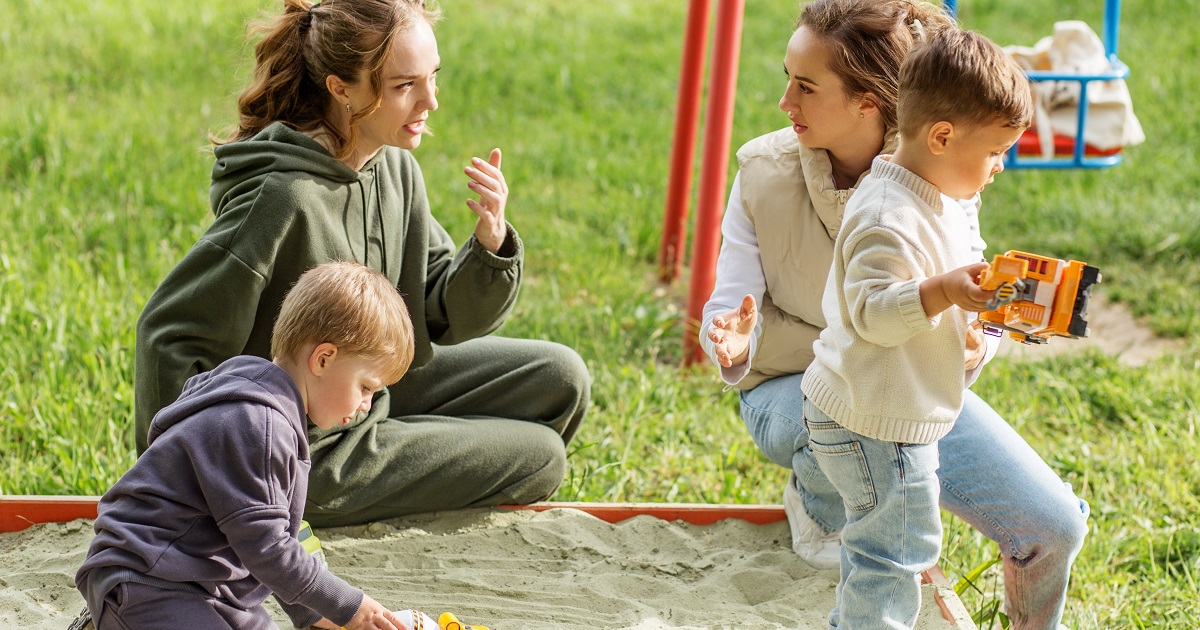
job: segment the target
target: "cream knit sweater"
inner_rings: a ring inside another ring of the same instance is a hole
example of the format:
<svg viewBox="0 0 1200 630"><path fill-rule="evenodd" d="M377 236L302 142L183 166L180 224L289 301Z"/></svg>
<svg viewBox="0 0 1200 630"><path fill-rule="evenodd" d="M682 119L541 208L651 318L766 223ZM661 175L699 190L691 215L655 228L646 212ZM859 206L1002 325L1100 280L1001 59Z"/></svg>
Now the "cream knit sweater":
<svg viewBox="0 0 1200 630"><path fill-rule="evenodd" d="M918 289L924 279L973 263L969 220L960 203L940 193L934 185L883 157L875 158L870 173L850 199L834 249L834 258L822 304L827 326L814 344L815 359L802 380L802 390L815 405L848 430L876 439L904 443L930 443L947 434L960 410L964 385L964 346L969 314L955 306L930 319L925 316Z"/></svg>

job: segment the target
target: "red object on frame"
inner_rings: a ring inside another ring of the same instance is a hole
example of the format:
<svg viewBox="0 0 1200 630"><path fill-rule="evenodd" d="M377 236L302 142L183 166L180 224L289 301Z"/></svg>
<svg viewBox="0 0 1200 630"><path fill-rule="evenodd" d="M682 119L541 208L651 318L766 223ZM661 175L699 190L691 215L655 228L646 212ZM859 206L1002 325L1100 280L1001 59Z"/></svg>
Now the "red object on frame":
<svg viewBox="0 0 1200 630"><path fill-rule="evenodd" d="M1030 128L1024 132L1017 142L1017 151L1019 156L1041 157L1042 153L1042 147L1036 129ZM1068 157L1074 155L1075 138L1056 134L1053 137L1054 155ZM1121 148L1101 149L1085 143L1084 150L1084 156L1109 156L1121 153Z"/></svg>
<svg viewBox="0 0 1200 630"><path fill-rule="evenodd" d="M689 199L692 185L692 166L697 136L709 15L709 0L691 0L688 12L677 106L662 238L659 256L660 281L671 282L680 275L686 238Z"/></svg>
<svg viewBox="0 0 1200 630"><path fill-rule="evenodd" d="M737 76L745 0L719 0L706 121L703 162L700 177L696 227L693 237L693 254L684 335L684 361L689 364L703 360L704 356L698 340L699 325L704 305L710 296L715 282L715 272L720 243L720 224L724 204Z"/></svg>
<svg viewBox="0 0 1200 630"><path fill-rule="evenodd" d="M688 304L684 324L684 363L690 364L704 358L697 338L700 315L715 282L715 269L720 240L720 219L725 199L725 192L744 7L744 0L715 0L718 4L706 115L696 227L694 237ZM678 278L682 267L682 254L685 244L688 204L692 181L692 159L695 143L710 0L691 0L689 6L664 221L659 257L659 280L669 283Z"/></svg>

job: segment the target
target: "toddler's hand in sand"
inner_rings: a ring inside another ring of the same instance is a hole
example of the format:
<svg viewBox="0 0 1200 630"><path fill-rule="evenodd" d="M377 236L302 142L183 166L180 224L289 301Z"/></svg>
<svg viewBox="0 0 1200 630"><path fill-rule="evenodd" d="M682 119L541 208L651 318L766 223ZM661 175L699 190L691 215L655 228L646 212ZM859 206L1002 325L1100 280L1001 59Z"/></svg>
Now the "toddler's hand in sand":
<svg viewBox="0 0 1200 630"><path fill-rule="evenodd" d="M391 610L381 605L368 595L364 595L363 600L356 614L344 627L347 630L412 630L403 623Z"/></svg>
<svg viewBox="0 0 1200 630"><path fill-rule="evenodd" d="M709 339L715 344L715 353L719 364L723 367L730 367L735 364L743 364L747 358L750 337L758 320L758 314L754 296L746 295L738 309L714 317L708 335Z"/></svg>

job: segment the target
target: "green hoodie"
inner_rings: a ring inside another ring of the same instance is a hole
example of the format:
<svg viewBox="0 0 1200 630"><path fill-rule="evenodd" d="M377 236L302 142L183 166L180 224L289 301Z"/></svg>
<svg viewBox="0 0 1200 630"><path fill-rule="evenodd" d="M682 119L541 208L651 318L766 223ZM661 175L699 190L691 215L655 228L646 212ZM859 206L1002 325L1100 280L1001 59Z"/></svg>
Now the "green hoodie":
<svg viewBox="0 0 1200 630"><path fill-rule="evenodd" d="M509 236L497 255L487 251L473 237L458 251L449 235L430 213L421 171L411 152L387 146L357 172L335 159L319 143L281 123L274 123L253 137L216 148L210 198L216 220L164 280L146 304L137 324L135 386L137 452L144 452L151 419L161 409L177 399L187 378L212 369L230 357L244 353L270 359L270 336L284 296L304 271L330 260L355 260L385 273L403 295L415 327L415 369L432 358L432 343L453 344L488 334L500 326L515 302L520 282L523 250L517 233L509 225ZM388 400L377 398L372 409L386 415Z"/></svg>

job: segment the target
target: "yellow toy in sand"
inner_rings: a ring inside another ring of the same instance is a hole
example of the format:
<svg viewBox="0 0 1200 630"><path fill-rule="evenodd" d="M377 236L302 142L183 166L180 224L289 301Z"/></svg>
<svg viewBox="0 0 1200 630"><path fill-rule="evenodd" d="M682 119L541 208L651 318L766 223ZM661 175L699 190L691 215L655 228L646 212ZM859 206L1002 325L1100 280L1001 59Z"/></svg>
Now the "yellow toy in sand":
<svg viewBox="0 0 1200 630"><path fill-rule="evenodd" d="M310 524L302 519L301 524L297 537L303 548L310 554L317 558L321 565L322 569L328 569L328 564L324 552L319 539L313 532Z"/></svg>
<svg viewBox="0 0 1200 630"><path fill-rule="evenodd" d="M1067 261L1016 251L994 255L992 263L979 277L979 286L986 290L996 290L996 295L987 306L989 310L978 315L982 324L997 335L1006 330L1013 339L1022 343L1043 344L1052 336L1079 338L1088 336L1087 312L1092 286L1102 281L1098 268L1079 261Z"/></svg>
<svg viewBox="0 0 1200 630"><path fill-rule="evenodd" d="M438 619L438 624L441 630L488 630L486 626L465 625L460 622L455 615L449 612L443 612Z"/></svg>
<svg viewBox="0 0 1200 630"><path fill-rule="evenodd" d="M436 622L429 616L415 609L393 611L411 630L489 630L483 626L470 626L462 624L454 614L449 612L442 613Z"/></svg>

